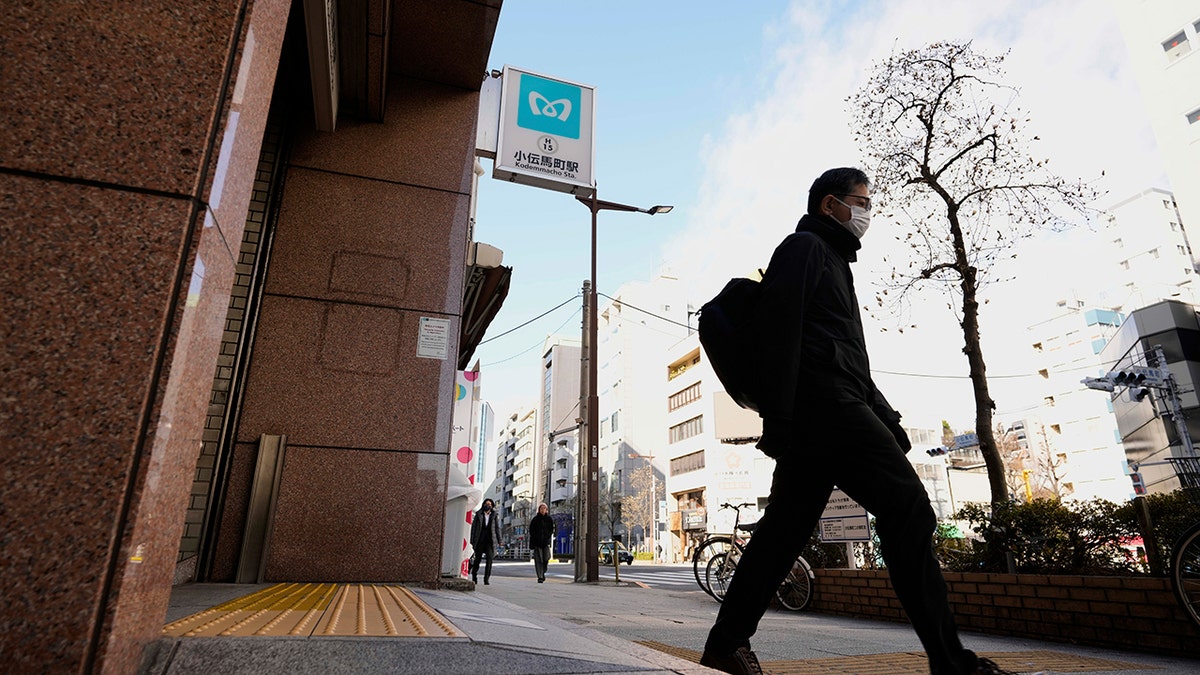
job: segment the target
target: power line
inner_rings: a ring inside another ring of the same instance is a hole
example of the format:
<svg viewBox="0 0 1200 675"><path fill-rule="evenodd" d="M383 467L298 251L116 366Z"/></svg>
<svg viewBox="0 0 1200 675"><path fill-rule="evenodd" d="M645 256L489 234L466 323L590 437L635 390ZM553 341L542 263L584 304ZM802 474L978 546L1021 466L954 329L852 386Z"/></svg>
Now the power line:
<svg viewBox="0 0 1200 675"><path fill-rule="evenodd" d="M544 344L543 340L518 353L500 360L480 365L484 367L497 365L511 360L523 355ZM574 317L581 313L582 308L580 307L563 321L563 323L551 333L556 333Z"/></svg>
<svg viewBox="0 0 1200 675"><path fill-rule="evenodd" d="M576 295L564 301L558 305L529 320L524 322L517 326L497 335L480 342L479 345L482 345L511 333L524 327L553 312L567 304L579 298L579 294Z"/></svg>
<svg viewBox="0 0 1200 675"><path fill-rule="evenodd" d="M644 313L672 324L692 330L693 327L689 325L683 324L668 318L640 308L621 300L616 299L603 293L599 293L597 294L619 304Z"/></svg>

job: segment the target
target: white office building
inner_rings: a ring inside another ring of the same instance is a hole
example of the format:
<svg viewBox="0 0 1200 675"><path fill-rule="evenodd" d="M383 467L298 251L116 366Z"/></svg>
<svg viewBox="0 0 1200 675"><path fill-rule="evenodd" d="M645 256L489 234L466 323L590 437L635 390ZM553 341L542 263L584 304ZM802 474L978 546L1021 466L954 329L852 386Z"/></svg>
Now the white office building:
<svg viewBox="0 0 1200 675"><path fill-rule="evenodd" d="M1093 230L1073 232L1061 246L1063 253L1054 275L1047 275L1042 297L1054 301L1040 308L1030 302L1031 311L1043 317L1026 329L1036 376L1030 379L1041 397L1035 408L1027 413L1029 442L1024 461L1036 471L1033 480L1042 491L1069 500L1107 499L1120 502L1134 496L1123 449L1109 398L1080 384L1081 378L1103 374L1100 352L1130 311L1168 298L1195 304L1199 283L1191 250L1172 193L1159 189L1149 189L1104 209ZM1058 288L1049 284L1056 280L1063 280Z"/></svg>
<svg viewBox="0 0 1200 675"><path fill-rule="evenodd" d="M622 285L612 297L599 297L597 363L600 487L617 500L633 491L644 492L648 504L658 500L661 506L666 466L664 428L666 409L661 393L663 355L668 347L687 335L690 310L682 284L668 269L664 269L649 282L632 282ZM600 520L601 538L619 534L631 546L650 550L656 537L644 531L654 523L624 522L624 517L613 534L611 523ZM649 485L634 485L631 476L649 464L653 475ZM650 485L659 499L651 500Z"/></svg>
<svg viewBox="0 0 1200 675"><path fill-rule="evenodd" d="M1191 228L1200 228L1200 120L1200 6L1193 0L1114 0L1113 4L1129 50L1130 58L1163 159L1172 191L1177 195L1184 223ZM1192 229L1193 239L1200 234L1200 230Z"/></svg>

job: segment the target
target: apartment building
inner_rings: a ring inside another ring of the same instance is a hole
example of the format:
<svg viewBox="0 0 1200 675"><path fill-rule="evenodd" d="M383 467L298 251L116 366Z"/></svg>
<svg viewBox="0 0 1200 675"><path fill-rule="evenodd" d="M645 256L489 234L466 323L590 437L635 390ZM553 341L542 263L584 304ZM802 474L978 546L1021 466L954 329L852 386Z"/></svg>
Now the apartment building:
<svg viewBox="0 0 1200 675"><path fill-rule="evenodd" d="M1153 187L1115 203L1103 210L1092 231L1073 232L1063 249L1074 253L1053 278L1064 280L1060 288L1045 288L1054 304L1030 308L1044 317L1026 328L1035 376L1031 380L1041 400L1027 413L1029 441L1022 461L1033 467L1035 486L1067 500L1107 499L1122 502L1135 494L1110 399L1079 384L1082 377L1103 374L1107 367L1101 354L1130 311L1166 299L1195 303L1200 287L1190 245L1172 192Z"/></svg>
<svg viewBox="0 0 1200 675"><path fill-rule="evenodd" d="M668 560L687 561L695 548L709 533L733 531L734 511L720 508L723 503L756 505L741 512L742 523L757 520L769 494L774 461L755 448L752 443L732 444L721 442L717 435L718 415L729 409L718 404L719 397L727 396L700 347L698 335L694 334L673 345L666 353L665 368L658 369L662 379L657 389L666 404L664 460L667 468L665 489L668 525L663 540Z"/></svg>
<svg viewBox="0 0 1200 675"><path fill-rule="evenodd" d="M579 337L553 335L546 338L541 359L539 417L538 432L534 440L536 451L532 465L534 503L560 504L576 495L574 480L566 480L562 463L570 464L573 441L566 445L559 443L577 433L578 426L581 378L581 350Z"/></svg>
<svg viewBox="0 0 1200 675"><path fill-rule="evenodd" d="M690 309L681 283L667 268L651 280L623 284L611 298L603 297L598 313L598 335L599 461L601 486L610 488L609 495L616 503L631 490L646 492L646 501L660 501L666 465L664 426L666 408L660 395L662 358L668 347L687 335ZM645 531L647 524L622 523L617 528L627 543L649 547L653 537ZM651 482L658 499L651 500L647 485L633 486L629 477L648 463L654 476ZM612 536L612 523L602 519L600 537Z"/></svg>
<svg viewBox="0 0 1200 675"><path fill-rule="evenodd" d="M496 462L496 476L494 486L488 493L495 499L500 519L501 537L504 542L519 547L526 541L528 521L534 514L537 502L534 490L534 469L538 423L537 408L531 406L509 416L501 430Z"/></svg>
<svg viewBox="0 0 1200 675"><path fill-rule="evenodd" d="M1179 199L1179 208L1188 227L1200 229L1200 162L1196 159L1200 144L1200 41L1200 6L1189 0L1117 0L1113 4L1126 41L1134 74L1139 84L1172 189Z"/></svg>

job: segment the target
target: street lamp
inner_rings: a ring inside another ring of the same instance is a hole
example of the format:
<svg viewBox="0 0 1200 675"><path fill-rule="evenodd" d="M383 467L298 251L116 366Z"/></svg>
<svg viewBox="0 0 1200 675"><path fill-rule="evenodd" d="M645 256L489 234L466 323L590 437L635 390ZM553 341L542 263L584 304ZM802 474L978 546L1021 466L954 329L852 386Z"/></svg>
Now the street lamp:
<svg viewBox="0 0 1200 675"><path fill-rule="evenodd" d="M649 208L642 208L598 199L595 188L590 197L575 196L578 201L590 209L591 217L591 248L590 289L587 294L587 306L583 353L587 368L586 386L581 393L581 408L585 411L583 417L586 430L585 450L581 455L580 470L586 472L580 482L585 488L585 499L581 500L585 533L582 556L576 551L576 559L584 561L585 570L576 565L576 581L598 582L599 578L598 535L599 524L598 513L598 450L599 428L597 382L597 343L598 339L596 271L597 267L597 215L599 211L608 210L645 213L651 215L670 212L673 207L669 205L656 205Z"/></svg>

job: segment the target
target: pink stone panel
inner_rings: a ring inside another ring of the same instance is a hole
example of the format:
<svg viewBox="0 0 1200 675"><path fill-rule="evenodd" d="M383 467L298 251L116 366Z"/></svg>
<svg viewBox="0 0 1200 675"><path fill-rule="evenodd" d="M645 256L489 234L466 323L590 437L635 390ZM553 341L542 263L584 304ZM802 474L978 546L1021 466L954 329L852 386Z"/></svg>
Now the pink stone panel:
<svg viewBox="0 0 1200 675"><path fill-rule="evenodd" d="M466 194L470 191L472 164L478 109L478 90L463 90L420 80L393 78L388 83L384 123L339 120L335 135L309 131L299 139L291 158L293 165Z"/></svg>
<svg viewBox="0 0 1200 675"><path fill-rule="evenodd" d="M443 415L441 378L447 361L416 357L420 313L362 305L338 304L298 298L267 295L263 299L237 440L254 444L262 434L286 434L289 444L385 449L446 453L450 449L438 443L438 421ZM457 320L453 320L450 329L457 332Z"/></svg>
<svg viewBox="0 0 1200 675"><path fill-rule="evenodd" d="M435 582L440 576L441 536L445 504L446 455L368 451L294 446L289 439L270 540L266 573L267 581L384 582Z"/></svg>
<svg viewBox="0 0 1200 675"><path fill-rule="evenodd" d="M161 376L161 395L152 415L148 457L143 458L130 500L129 519L118 556L118 575L114 582L105 633L110 639L100 656L105 665L139 664L142 647L157 638L168 606L175 565L211 393L211 387L234 275L234 264L222 238L214 227L203 227L190 276L182 282L179 319L166 369Z"/></svg>
<svg viewBox="0 0 1200 675"><path fill-rule="evenodd" d="M0 45L4 45L4 80L7 84L0 104L0 165L10 168L132 186L178 194L199 193L198 179L219 114L219 103L241 3L192 0L170 3L118 2L96 6L60 0L41 2L4 3L0 20Z"/></svg>
<svg viewBox="0 0 1200 675"><path fill-rule="evenodd" d="M208 181L204 194L209 208L208 223L217 226L235 257L241 243L249 201L254 190L266 190L266 185L255 184L262 141L273 92L284 32L290 7L288 0L256 0L253 4L249 25L243 36L228 98L228 107L223 116L210 162Z"/></svg>
<svg viewBox="0 0 1200 675"><path fill-rule="evenodd" d="M187 201L4 175L0 179L0 248L0 307L4 307L0 330L0 367L5 392L0 401L0 445L3 449L5 480L0 496L0 513L4 513L4 544L0 562L0 595L6 609L0 613L0 650L10 667L53 670L78 668L101 600L106 564L115 553L115 537L135 455L141 449L147 410L183 249L182 241L192 219L192 205Z"/></svg>
<svg viewBox="0 0 1200 675"><path fill-rule="evenodd" d="M219 531L216 537L212 568L206 581L233 583L236 579L253 477L256 466L258 439L253 443L236 443L229 458L228 482L220 515Z"/></svg>
<svg viewBox="0 0 1200 675"><path fill-rule="evenodd" d="M447 312L460 311L468 213L468 196L298 169L289 171L285 195L273 245L271 267L265 292L269 293Z"/></svg>

